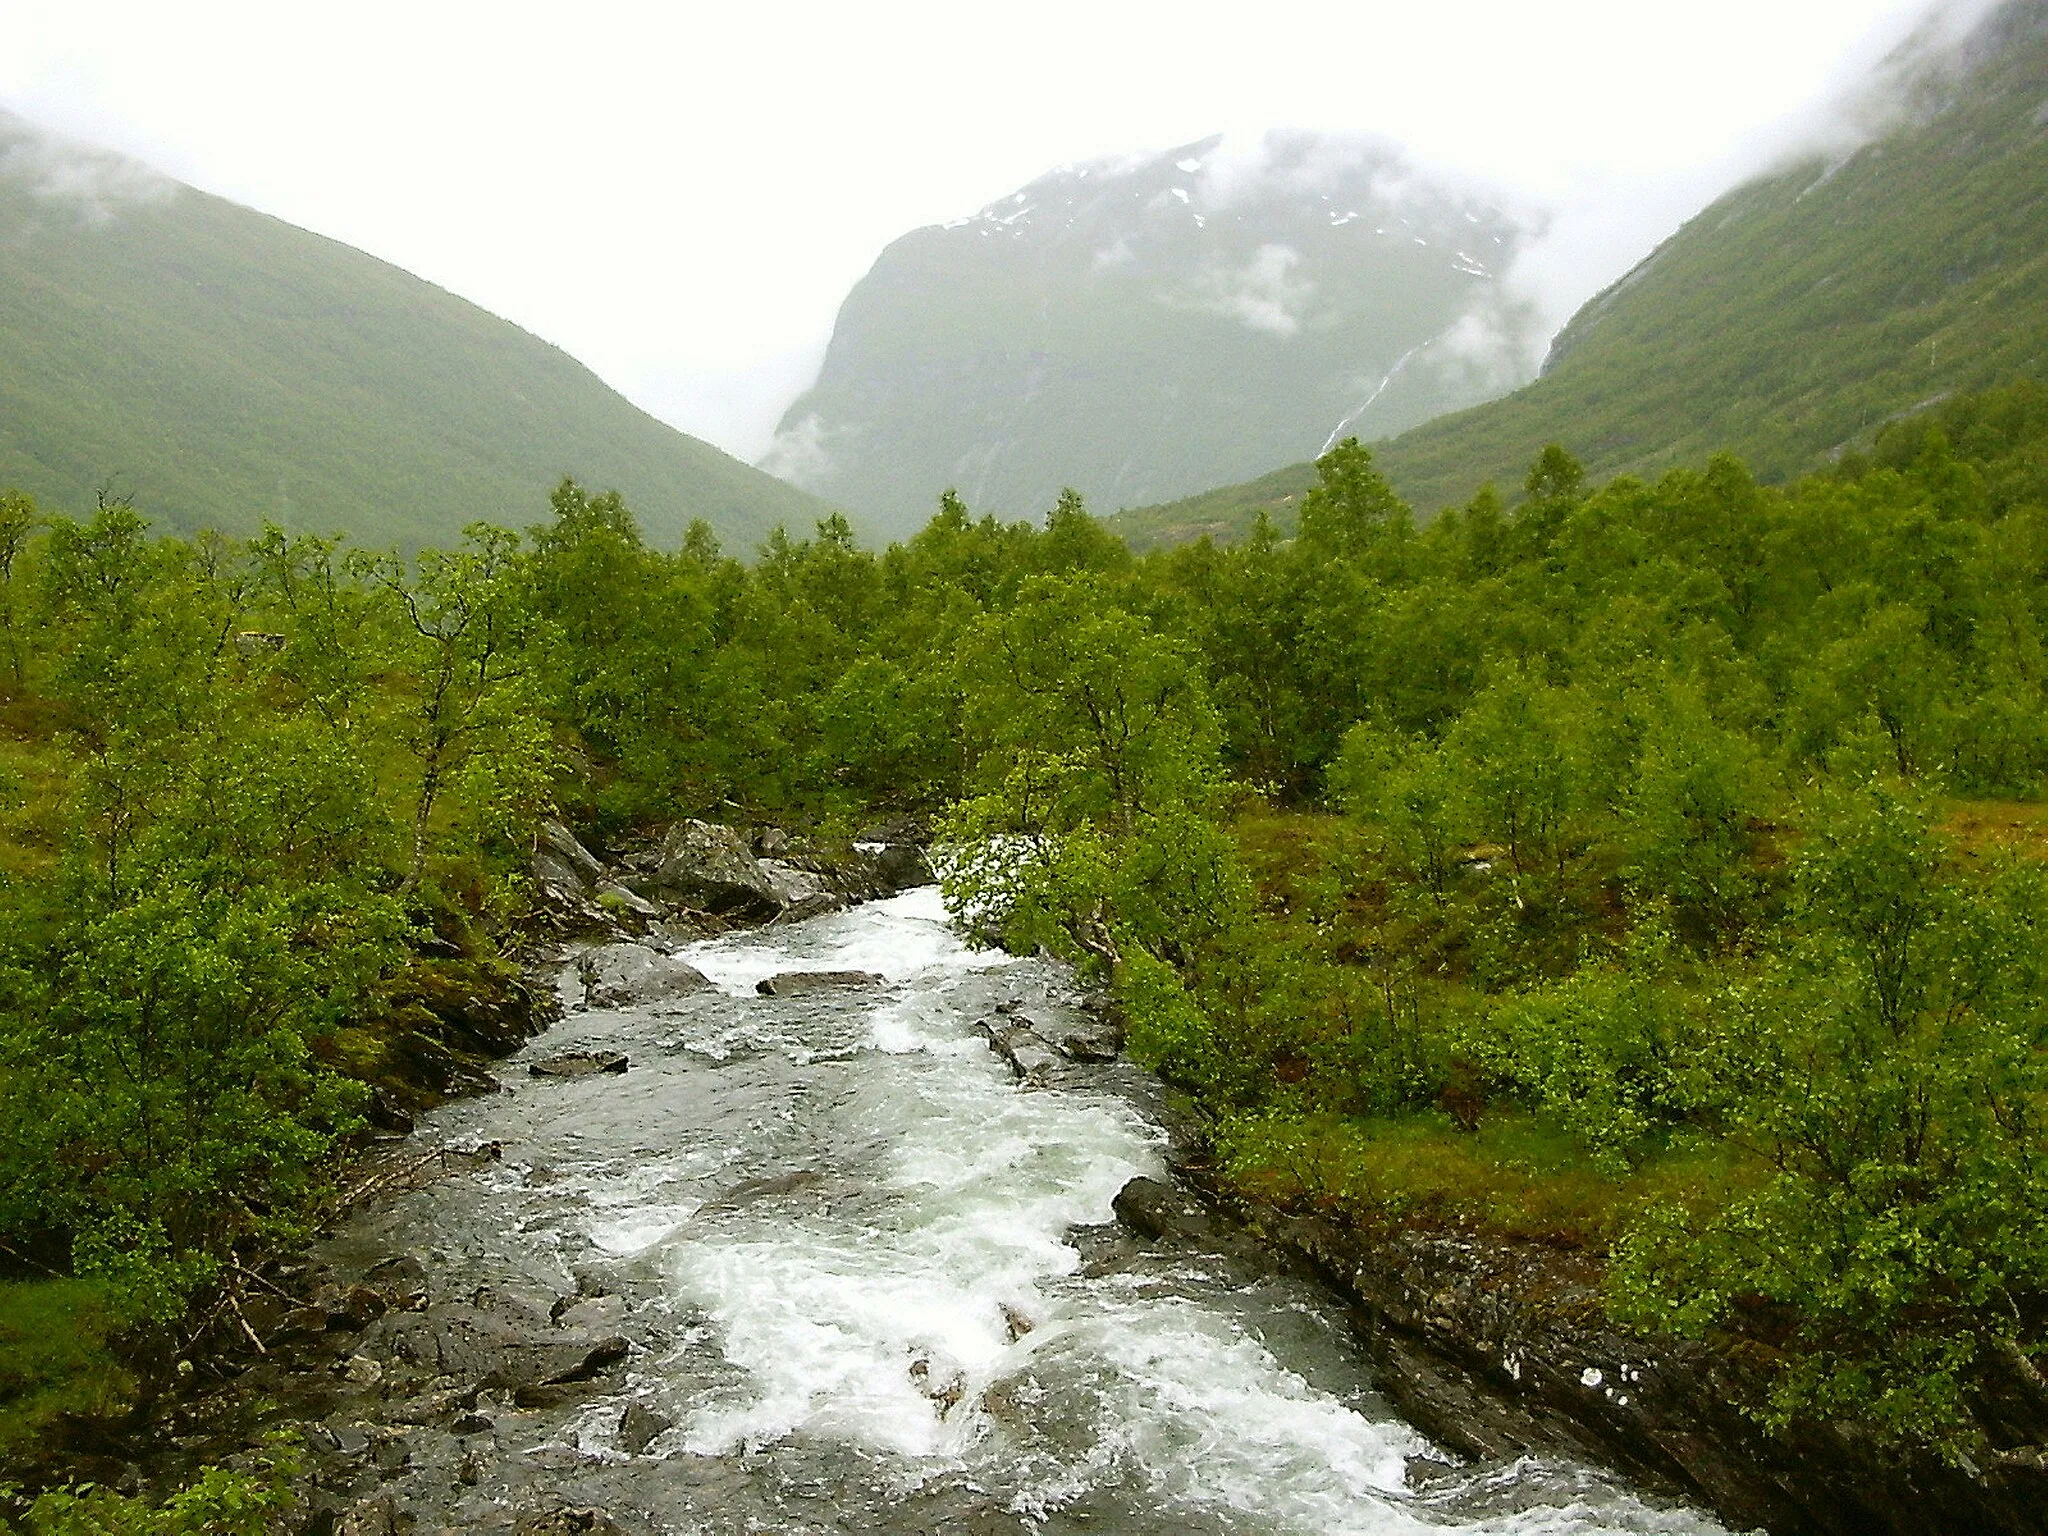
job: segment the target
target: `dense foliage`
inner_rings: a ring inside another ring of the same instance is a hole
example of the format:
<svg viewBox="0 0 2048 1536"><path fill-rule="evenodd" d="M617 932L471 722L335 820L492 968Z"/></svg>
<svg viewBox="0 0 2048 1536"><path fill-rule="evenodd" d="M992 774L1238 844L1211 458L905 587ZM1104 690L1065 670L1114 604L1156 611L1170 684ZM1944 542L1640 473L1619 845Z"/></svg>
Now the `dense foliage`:
<svg viewBox="0 0 2048 1536"><path fill-rule="evenodd" d="M1607 1254L1615 1308L1646 1325L1745 1338L1780 1366L1764 1417L1845 1416L1970 1455L1986 1384L2035 1371L2048 1318L2048 1228L2041 1171L2048 907L2031 804L2048 769L2048 391L2022 384L1888 429L1872 457L1775 491L1733 461L1593 487L1561 449L1539 456L1511 513L1490 490L1421 527L1354 442L1325 456L1297 533L1135 558L1068 495L1040 529L975 518L952 496L914 539L871 554L837 518L736 561L699 525L672 550L650 547L623 500L565 483L527 536L478 525L459 547L406 560L303 537L160 539L118 501L77 522L0 501L0 770L7 775L0 952L0 1250L112 1339L144 1381L165 1379L253 1254L302 1231L362 1106L361 1042L427 932L482 950L520 918L533 825L552 810L601 841L685 814L792 823L842 838L884 809L940 812L953 901L986 931L1071 956L1111 984L1138 1052L1191 1092L1233 1177L1271 1199L1315 1201L1362 1221L1467 1221ZM41 1391L54 1366L23 1355L10 1369Z"/></svg>
<svg viewBox="0 0 2048 1536"><path fill-rule="evenodd" d="M1120 778L1090 736L1104 710L1084 697L1050 708L1036 677L1076 622L1056 619L1035 646L1010 617L1005 716L1032 720L1031 741L980 755L953 827L988 850L955 884L970 910L1009 901L1011 935L1105 966L1125 1000L1138 1046L1199 1095L1236 1175L1276 1197L1320 1200L1362 1219L1468 1220L1611 1251L1614 1305L1642 1323L1703 1334L1741 1333L1780 1365L1767 1419L1850 1416L1960 1456L1974 1452L1973 1393L2034 1383L2048 1320L2048 1227L2041 1216L2048 888L2029 829L2048 759L2041 629L2048 616L2048 392L2025 386L1962 401L1884 433L1875 454L1781 491L1761 488L1736 460L1592 489L1560 449L1540 455L1511 514L1489 490L1420 529L1355 443L1326 455L1291 542L1264 528L1229 550L1202 544L1093 576L1092 624L1121 609L1134 631L1099 645L1125 678L1173 677L1178 756L1149 752ZM1342 817L1272 816L1253 797L1304 809L1326 798ZM1981 833L1986 822L2020 829L2012 845ZM1235 839L1217 809L1236 796Z"/></svg>

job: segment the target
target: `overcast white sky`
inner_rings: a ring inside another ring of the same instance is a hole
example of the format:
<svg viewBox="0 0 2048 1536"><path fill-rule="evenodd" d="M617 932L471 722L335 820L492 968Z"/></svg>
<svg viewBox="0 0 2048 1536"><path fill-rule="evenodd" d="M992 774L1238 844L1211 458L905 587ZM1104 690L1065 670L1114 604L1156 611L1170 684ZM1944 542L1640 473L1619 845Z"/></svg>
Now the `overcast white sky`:
<svg viewBox="0 0 2048 1536"><path fill-rule="evenodd" d="M0 102L43 124L132 153L187 181L366 249L464 295L566 348L655 414L750 459L762 452L781 410L814 372L839 301L889 240L912 227L965 215L1059 163L1275 126L1367 131L1560 212L1553 239L1523 273L1557 317L1632 264L1699 205L1815 127L1820 108L1907 34L1929 0L1732 0L1684 8L1639 0L1180 3L1044 0L1022 5L785 0L785 4L358 0L346 6L217 0L6 0L0 7Z"/></svg>

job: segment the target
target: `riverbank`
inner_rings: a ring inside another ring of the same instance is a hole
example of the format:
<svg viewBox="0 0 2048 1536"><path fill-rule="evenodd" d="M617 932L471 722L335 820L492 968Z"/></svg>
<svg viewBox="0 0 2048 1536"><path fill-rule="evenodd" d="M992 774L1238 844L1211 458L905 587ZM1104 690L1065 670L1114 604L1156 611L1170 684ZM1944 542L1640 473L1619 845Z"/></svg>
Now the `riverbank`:
<svg viewBox="0 0 2048 1536"><path fill-rule="evenodd" d="M351 1219L307 1256L267 1268L245 1307L256 1348L226 1346L214 1365L233 1378L183 1396L154 1444L80 1447L73 1471L126 1486L165 1485L201 1463L246 1464L265 1431L290 1426L307 1443L302 1529L366 1534L474 1526L476 1500L495 1500L510 1532L632 1529L604 1511L619 1465L653 1476L645 1455L681 1418L636 1376L699 1326L632 1303L606 1264L497 1265L480 1279L473 1258L425 1250L377 1224L408 1197L485 1204L513 1188L603 1205L640 1180L632 1164L582 1188L542 1155L436 1122L426 1135L381 1143L360 1167ZM1148 1077L1118 1059L1120 1040L1097 998L1058 989L1037 961L1044 996L980 995L972 1027L1022 1087L1087 1097L1112 1085L1158 1128L1164 1160L1192 1189L1141 1174L1116 1186L1115 1215L1164 1253L1199 1252L1248 1287L1291 1266L1313 1274L1346 1302L1373 1366L1375 1392L1440 1447L1480 1468L1585 1461L1619 1469L1654 1497L1706 1503L1732 1526L1798 1532L1922 1530L1934 1508L1958 1531L2039 1530L2025 1465L1980 1477L1898 1465L1850 1437L1777 1441L1734 1410L1761 1378L1696 1346L1637 1338L1611 1327L1600 1308L1598 1265L1583 1252L1414 1224L1369 1230L1259 1204L1217 1176L1194 1130ZM656 1049L723 1062L763 1048L744 1026L679 1026L729 995L692 962L704 944L664 911L573 938L552 930L534 945L548 970L532 993L569 1002L569 1024L528 1049L523 1080L539 1096L562 1084L593 1112L617 1095L646 1095L644 1047L608 1036L585 1038L576 1022L622 1010L658 1021ZM826 1168L803 1166L744 1177L704 1174L692 1214L818 1210L862 1195ZM740 992L874 1008L881 973L833 965L785 977L743 975ZM698 1452L689 1461L692 1501L741 1498L731 1468ZM1139 1262L1130 1246L1086 1225L1061 1235L1097 1267ZM969 1397L971 1376L927 1358L917 1389L928 1402ZM669 1081L682 1119L717 1114L688 1074ZM1420 1455L1403 1474L1417 1488L1459 1474L1452 1463ZM793 1091L770 1051L748 1072L759 1091ZM744 915L716 921L733 934L751 926ZM501 1087L486 1066L477 1084Z"/></svg>
<svg viewBox="0 0 2048 1536"><path fill-rule="evenodd" d="M1764 1529L1776 1536L1908 1536L1929 1530L2011 1536L2048 1530L2048 1459L2015 1455L1990 1468L1959 1468L1901 1452L1848 1424L1802 1425L1783 1435L1767 1431L1737 1405L1764 1401L1770 1380L1763 1358L1673 1338L1654 1338L1617 1326L1603 1308L1601 1262L1583 1251L1421 1224L1368 1228L1256 1204L1198 1160L1181 1169L1211 1203L1176 1217L1154 1217L1144 1201L1126 1202L1144 1227L1222 1219L1270 1251L1302 1263L1349 1304L1387 1400L1438 1445L1483 1462L1528 1456L1585 1459L1614 1469L1644 1488L1708 1506L1733 1529Z"/></svg>
<svg viewBox="0 0 2048 1536"><path fill-rule="evenodd" d="M1639 1500L1572 1463L1458 1464L1392 1415L1326 1295L1239 1235L1196 1249L1143 1238L1119 1193L1197 1155L1150 1076L1115 1056L1114 1032L1059 965L963 948L927 892L833 917L685 946L675 957L712 983L649 1002L577 1009L498 1071L508 1091L448 1105L410 1143L419 1184L371 1205L277 1279L298 1303L267 1356L243 1359L236 1383L186 1402L166 1429L179 1455L236 1461L270 1428L294 1426L305 1441L302 1523L319 1532L756 1530L1236 1532L1256 1528L1501 1530L1547 1510L1545 1530L1707 1532L1696 1516ZM534 1071L570 1057L625 1066L564 1077Z"/></svg>
<svg viewBox="0 0 2048 1536"><path fill-rule="evenodd" d="M315 1043L315 1056L328 1068L367 1087L366 1127L334 1169L324 1226L337 1230L360 1213L490 1163L491 1148L413 1136L416 1123L451 1101L500 1092L499 1064L558 1022L587 985L610 985L614 999L692 974L672 957L691 942L843 908L927 879L916 823L886 823L864 832L856 845L819 845L772 826L745 830L688 821L597 856L558 823L538 829L532 859L534 902L517 927L494 944L472 931L422 931L406 964L378 988L369 1007ZM164 1401L147 1420L135 1410L135 1387L103 1345L86 1284L28 1284L10 1328L55 1308L82 1312L22 1337L5 1363L8 1383L43 1396L5 1405L19 1424L5 1469L12 1484L32 1490L75 1482L156 1494L175 1488L203 1464L248 1464L270 1413L249 1414L248 1402L302 1399L354 1331L405 1300L367 1266L333 1271L296 1254L244 1252L212 1300ZM280 1367L298 1384L278 1394Z"/></svg>

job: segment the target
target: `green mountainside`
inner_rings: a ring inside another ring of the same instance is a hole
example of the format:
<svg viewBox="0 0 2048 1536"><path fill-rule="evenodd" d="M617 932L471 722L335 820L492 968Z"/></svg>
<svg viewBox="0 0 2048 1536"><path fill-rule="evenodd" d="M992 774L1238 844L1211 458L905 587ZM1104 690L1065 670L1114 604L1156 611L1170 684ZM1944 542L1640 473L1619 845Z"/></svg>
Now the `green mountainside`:
<svg viewBox="0 0 2048 1536"><path fill-rule="evenodd" d="M52 510L86 509L102 489L125 495L166 527L251 532L267 517L297 531L344 532L369 543L451 543L464 523L481 518L522 527L545 509L547 492L564 474L624 492L656 539L672 541L693 518L704 518L724 540L748 549L778 523L805 531L826 510L809 496L647 416L561 350L445 291L349 247L171 181L128 161L54 140L0 112L0 485L28 490Z"/></svg>
<svg viewBox="0 0 2048 1536"><path fill-rule="evenodd" d="M1862 446L1881 423L1944 397L2048 368L2048 0L2019 0L1998 10L1958 51L1915 72L1897 125L1843 160L1808 160L1734 190L1697 216L1626 277L1586 305L1555 340L1541 379L1509 397L1422 425L1375 450L1382 470L1424 512L1465 500L1486 480L1514 490L1546 442L1561 441L1595 476L1652 472L1727 448L1775 481ZM1246 530L1260 507L1291 527L1295 501L1313 482L1313 466L1303 462L1248 483L1122 513L1113 525L1139 547Z"/></svg>
<svg viewBox="0 0 2048 1536"><path fill-rule="evenodd" d="M1534 316L1499 283L1525 232L1500 211L1426 179L1381 145L1296 133L1241 146L1216 137L1141 159L1062 167L967 219L913 231L892 244L845 300L817 384L787 412L764 466L842 505L890 536L921 527L943 489L954 487L973 508L1006 517L1040 516L1069 485L1099 505L1130 505L1199 489L1319 450L1342 431L1378 437L1500 393L1530 378L1541 337Z"/></svg>

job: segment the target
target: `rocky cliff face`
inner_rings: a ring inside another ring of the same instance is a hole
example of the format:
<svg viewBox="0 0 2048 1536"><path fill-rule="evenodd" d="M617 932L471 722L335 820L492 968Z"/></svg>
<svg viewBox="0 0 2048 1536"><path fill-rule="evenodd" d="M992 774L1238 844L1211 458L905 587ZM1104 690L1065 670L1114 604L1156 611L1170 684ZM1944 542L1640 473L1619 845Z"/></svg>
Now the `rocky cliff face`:
<svg viewBox="0 0 2048 1536"><path fill-rule="evenodd" d="M891 245L845 301L818 383L790 409L763 466L851 510L870 534L903 534L923 524L941 490L954 486L974 509L1013 517L1041 515L1070 484L1101 511L1169 498L1315 453L1341 432L1373 439L1508 390L1534 373L1534 317L1512 300L1500 281L1525 231L1497 208L1419 175L1386 146L1296 134L1245 147L1213 138L1150 157L1061 168L963 221L913 231Z"/></svg>
<svg viewBox="0 0 2048 1536"><path fill-rule="evenodd" d="M1231 1201L1225 1202L1262 1244L1306 1262L1358 1308L1356 1323L1378 1367L1377 1388L1407 1418L1449 1450L1483 1461L1555 1456L1604 1462L1643 1484L1710 1507L1734 1529L1764 1529L1776 1536L1905 1536L1926 1531L2012 1536L2048 1531L2048 1456L2039 1444L2022 1444L1982 1467L1956 1467L1880 1444L1852 1425L1805 1423L1782 1435L1765 1431L1738 1406L1764 1400L1768 1383L1762 1352L1639 1335L1611 1322L1602 1304L1598 1263L1587 1255L1528 1242L1394 1226L1368 1231ZM1983 1405L1995 1444L2040 1439L2048 1433L2048 1391L2015 1371L2004 1398ZM1210 1218L1191 1202L1146 1201L1140 1191L1118 1209L1139 1230L1171 1232L1192 1222L1198 1238L1210 1236Z"/></svg>

